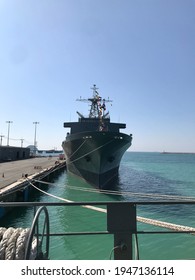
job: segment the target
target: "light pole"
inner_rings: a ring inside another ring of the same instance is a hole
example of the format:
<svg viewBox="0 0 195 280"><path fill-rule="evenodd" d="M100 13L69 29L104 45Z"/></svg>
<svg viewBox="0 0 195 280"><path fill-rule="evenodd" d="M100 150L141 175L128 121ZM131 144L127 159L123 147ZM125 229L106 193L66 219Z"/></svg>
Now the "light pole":
<svg viewBox="0 0 195 280"><path fill-rule="evenodd" d="M12 121L6 121L7 124L8 122L8 133L7 142L7 146L9 146L9 140L10 128L10 124L14 122Z"/></svg>
<svg viewBox="0 0 195 280"><path fill-rule="evenodd" d="M5 136L1 134L0 137L1 139L0 144L2 147L2 138L5 137Z"/></svg>
<svg viewBox="0 0 195 280"><path fill-rule="evenodd" d="M36 153L36 134L37 128L37 124L39 124L39 121L38 123L37 121L32 123L35 125L35 129L34 142L34 157Z"/></svg>
<svg viewBox="0 0 195 280"><path fill-rule="evenodd" d="M20 139L21 141L21 149L23 147L23 143L24 139Z"/></svg>

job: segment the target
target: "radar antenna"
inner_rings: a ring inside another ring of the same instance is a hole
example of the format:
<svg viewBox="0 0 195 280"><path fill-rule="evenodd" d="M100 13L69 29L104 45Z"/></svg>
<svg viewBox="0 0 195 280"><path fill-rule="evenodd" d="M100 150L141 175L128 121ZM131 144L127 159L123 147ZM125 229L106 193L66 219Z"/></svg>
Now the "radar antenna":
<svg viewBox="0 0 195 280"><path fill-rule="evenodd" d="M81 99L77 99L77 101L90 102L91 102L89 116L89 118L98 118L102 119L103 118L108 117L109 113L108 111L105 115L106 108L105 103L107 102L111 102L113 101L108 98L109 99L102 99L102 98L99 94L97 90L99 89L95 86L95 83L91 89L93 90L93 97L91 98L85 99L79 98Z"/></svg>

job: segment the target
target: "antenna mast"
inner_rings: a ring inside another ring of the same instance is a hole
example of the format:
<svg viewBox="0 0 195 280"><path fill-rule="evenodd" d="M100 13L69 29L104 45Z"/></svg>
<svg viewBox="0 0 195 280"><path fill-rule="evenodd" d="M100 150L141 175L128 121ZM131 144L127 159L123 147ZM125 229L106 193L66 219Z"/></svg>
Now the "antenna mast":
<svg viewBox="0 0 195 280"><path fill-rule="evenodd" d="M95 83L91 89L93 90L93 97L91 98L85 99L79 98L81 99L77 99L77 101L91 102L91 105L89 114L89 118L103 118L109 115L109 112L108 112L105 114L104 115L106 108L105 103L108 102L112 102L112 100L110 100L102 99L99 94L97 90L99 89L95 86ZM102 102L103 100L103 104Z"/></svg>

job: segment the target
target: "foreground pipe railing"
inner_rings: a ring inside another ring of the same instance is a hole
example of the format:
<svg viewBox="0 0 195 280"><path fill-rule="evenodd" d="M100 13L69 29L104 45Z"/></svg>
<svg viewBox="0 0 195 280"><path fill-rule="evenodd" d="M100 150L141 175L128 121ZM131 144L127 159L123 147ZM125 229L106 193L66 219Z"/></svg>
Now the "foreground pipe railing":
<svg viewBox="0 0 195 280"><path fill-rule="evenodd" d="M112 234L114 237L114 242L113 249L114 259L121 260L126 260L133 259L133 236L137 236L137 234L153 234L182 233L195 234L195 228L185 227L181 228L181 226L176 225L175 230L172 229L175 228L170 226L171 230L161 231L137 231L137 222L139 221L148 223L146 218L142 218L137 216L137 206L144 205L195 205L195 201L147 201L138 202L1 202L0 207L6 208L9 207L33 207L35 215L36 216L37 207L41 207L66 206L70 207L79 206L90 208L92 210L98 211L98 209L102 212L107 213L107 231L83 232L73 232L51 233L47 230L49 236L86 235ZM106 206L106 209L101 208L97 208L97 206ZM164 225L159 225L162 227ZM137 250L138 252L138 245Z"/></svg>

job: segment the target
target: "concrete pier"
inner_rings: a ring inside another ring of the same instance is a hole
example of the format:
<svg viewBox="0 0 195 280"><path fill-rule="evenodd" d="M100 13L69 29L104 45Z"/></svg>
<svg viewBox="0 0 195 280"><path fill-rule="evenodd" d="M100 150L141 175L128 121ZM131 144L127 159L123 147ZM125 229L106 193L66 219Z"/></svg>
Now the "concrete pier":
<svg viewBox="0 0 195 280"><path fill-rule="evenodd" d="M0 198L9 193L19 189L25 186L26 183L25 176L27 173L29 178L44 178L44 174L52 173L54 169L58 167L61 168L65 167L65 161L58 161L57 157L44 157L40 158L34 158L16 161L13 161L4 163L0 163Z"/></svg>

